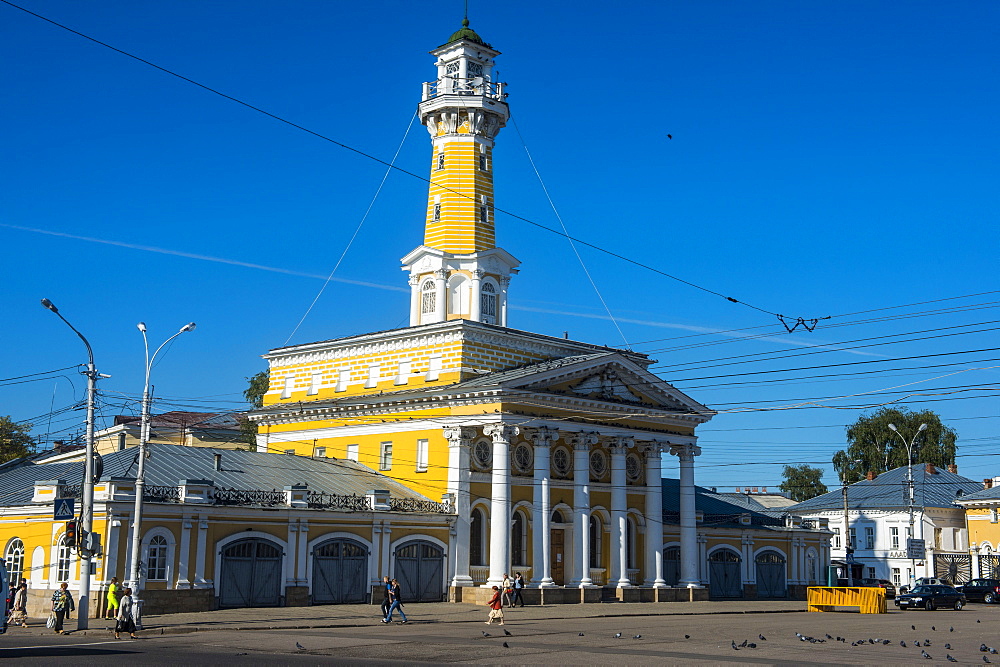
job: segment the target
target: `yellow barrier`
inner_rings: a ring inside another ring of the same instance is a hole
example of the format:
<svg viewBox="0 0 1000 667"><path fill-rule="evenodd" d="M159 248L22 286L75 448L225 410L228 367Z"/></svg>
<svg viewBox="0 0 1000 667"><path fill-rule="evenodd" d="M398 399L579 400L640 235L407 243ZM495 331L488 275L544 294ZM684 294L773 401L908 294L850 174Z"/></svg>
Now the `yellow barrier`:
<svg viewBox="0 0 1000 667"><path fill-rule="evenodd" d="M833 611L835 607L858 607L861 614L887 613L885 594L884 589L873 587L808 587L807 592L807 611L814 612Z"/></svg>

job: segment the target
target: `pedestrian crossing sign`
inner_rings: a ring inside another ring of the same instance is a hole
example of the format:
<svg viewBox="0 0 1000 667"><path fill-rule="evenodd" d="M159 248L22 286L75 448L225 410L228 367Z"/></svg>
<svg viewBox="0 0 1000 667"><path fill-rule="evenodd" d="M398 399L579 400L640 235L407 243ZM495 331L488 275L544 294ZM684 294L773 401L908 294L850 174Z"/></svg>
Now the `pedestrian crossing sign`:
<svg viewBox="0 0 1000 667"><path fill-rule="evenodd" d="M74 518L75 514L75 500L72 498L56 498L54 505L54 515L53 520L57 521L70 520Z"/></svg>

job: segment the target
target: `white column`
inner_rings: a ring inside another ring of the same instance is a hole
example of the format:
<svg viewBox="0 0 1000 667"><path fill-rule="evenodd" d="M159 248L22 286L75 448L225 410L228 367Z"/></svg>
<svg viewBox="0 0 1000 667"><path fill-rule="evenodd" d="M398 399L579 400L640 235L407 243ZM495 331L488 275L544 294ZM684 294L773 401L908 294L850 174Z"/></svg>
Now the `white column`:
<svg viewBox="0 0 1000 667"><path fill-rule="evenodd" d="M301 519L299 523L298 540L299 538L297 555L298 557L298 568L297 583L301 586L309 586L307 564L309 524L307 519Z"/></svg>
<svg viewBox="0 0 1000 667"><path fill-rule="evenodd" d="M285 569L285 580L284 587L295 586L297 579L297 568L298 560L296 556L297 552L298 543L297 539L299 527L294 519L289 518L287 528L287 552L283 560Z"/></svg>
<svg viewBox="0 0 1000 667"><path fill-rule="evenodd" d="M970 544L969 553L970 553L972 570L972 578L976 579L981 577L981 572L979 560L979 551L977 547Z"/></svg>
<svg viewBox="0 0 1000 667"><path fill-rule="evenodd" d="M111 576L117 576L117 566L119 546L119 533L122 519L109 515L107 523L107 534L105 548L105 558L103 574L105 581L110 581ZM31 562L32 567L31 575L24 577L28 578L32 586L34 585L36 580L41 574L40 570L34 571L35 562ZM26 551L23 556L27 561L32 558L33 554Z"/></svg>
<svg viewBox="0 0 1000 667"><path fill-rule="evenodd" d="M484 434L493 439L493 447L491 489L492 498L491 507L491 517L489 571L489 578L484 587L502 584L504 574L509 572L510 562L511 509L510 500L510 440L519 433L518 427L504 424L490 424L484 428Z"/></svg>
<svg viewBox="0 0 1000 667"><path fill-rule="evenodd" d="M609 449L611 457L611 543L614 550L611 560L611 575L607 581L617 587L627 587L631 585L628 575L627 548L627 507L625 462L627 449L634 446L634 439L617 437L609 439Z"/></svg>
<svg viewBox="0 0 1000 667"><path fill-rule="evenodd" d="M485 275L485 271L478 269L474 269L471 273L470 318L472 321L479 322L481 319L481 279Z"/></svg>
<svg viewBox="0 0 1000 667"><path fill-rule="evenodd" d="M372 549L369 555L370 586L380 585L382 576L389 573L382 570L380 558L381 550L381 541L382 527L378 522L373 520L372 525L372 535L371 539Z"/></svg>
<svg viewBox="0 0 1000 667"><path fill-rule="evenodd" d="M534 469L532 515L532 546L533 552L531 587L543 587L555 585L551 576L551 534L550 523L551 519L550 494L550 454L552 442L558 438L558 431L544 427L535 430L527 435L534 444Z"/></svg>
<svg viewBox="0 0 1000 667"><path fill-rule="evenodd" d="M411 289L410 298L410 326L416 326L420 324L420 315L421 297L419 285L420 281L419 276L411 275L408 280Z"/></svg>
<svg viewBox="0 0 1000 667"><path fill-rule="evenodd" d="M645 536L644 581L645 585L660 588L667 587L663 575L663 536L662 465L661 456L663 451L661 442L650 442L644 446L646 475L646 504L645 511L646 527Z"/></svg>
<svg viewBox="0 0 1000 667"><path fill-rule="evenodd" d="M436 298L434 318L434 322L444 322L447 318L447 284L448 270L438 270L434 272L436 288Z"/></svg>
<svg viewBox="0 0 1000 667"><path fill-rule="evenodd" d="M697 555L697 534L694 479L694 457L701 453L700 447L690 445L671 445L671 453L678 456L680 477L679 482L680 536L681 566L679 586L692 588L699 587Z"/></svg>
<svg viewBox="0 0 1000 667"><path fill-rule="evenodd" d="M195 566L195 576L193 588L209 588L213 586L213 582L205 577L206 569L208 521L199 517L197 521L198 527L197 548Z"/></svg>
<svg viewBox="0 0 1000 667"><path fill-rule="evenodd" d="M470 574L470 539L471 535L470 514L470 450L472 441L476 436L476 429L471 427L444 428L444 436L449 443L448 493L452 494L457 514L454 526L455 530L455 542L452 551L454 561L453 574L450 585L454 587L473 586L473 581Z"/></svg>
<svg viewBox="0 0 1000 667"><path fill-rule="evenodd" d="M193 526L193 518L188 516L183 516L181 523L181 533L177 556L178 567L175 588L182 589L190 588L191 583L189 579L190 563L190 542L191 530Z"/></svg>
<svg viewBox="0 0 1000 667"><path fill-rule="evenodd" d="M391 544L392 526L390 521L383 521L382 527L380 553L381 565L380 571L391 578L395 576L391 569L390 562L391 564Z"/></svg>
<svg viewBox="0 0 1000 667"><path fill-rule="evenodd" d="M500 278L500 312L499 314L500 326L507 327L508 325L508 295L510 280L510 276L504 276Z"/></svg>
<svg viewBox="0 0 1000 667"><path fill-rule="evenodd" d="M587 587L593 585L589 575L590 559L590 500L589 495L590 473L589 453L591 446L599 440L595 433L586 433L570 437L569 441L574 450L574 544L573 577L569 585L573 587Z"/></svg>

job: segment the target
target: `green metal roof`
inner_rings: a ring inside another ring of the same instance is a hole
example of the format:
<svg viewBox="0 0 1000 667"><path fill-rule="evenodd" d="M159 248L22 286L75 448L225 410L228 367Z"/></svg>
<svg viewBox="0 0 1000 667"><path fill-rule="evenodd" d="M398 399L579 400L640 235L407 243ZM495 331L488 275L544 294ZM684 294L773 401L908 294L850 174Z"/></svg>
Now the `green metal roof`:
<svg viewBox="0 0 1000 667"><path fill-rule="evenodd" d="M482 45L491 48L489 44L484 41L478 34L469 27L470 22L466 16L461 23L463 27L451 35L445 45L461 40L465 39Z"/></svg>

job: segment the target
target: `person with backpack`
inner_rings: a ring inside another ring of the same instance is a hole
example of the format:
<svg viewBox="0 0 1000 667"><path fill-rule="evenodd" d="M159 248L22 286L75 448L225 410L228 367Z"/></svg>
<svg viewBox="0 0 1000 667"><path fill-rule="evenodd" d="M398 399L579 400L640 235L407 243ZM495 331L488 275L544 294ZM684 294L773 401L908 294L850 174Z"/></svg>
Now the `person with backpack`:
<svg viewBox="0 0 1000 667"><path fill-rule="evenodd" d="M512 583L513 589L513 598L511 606L518 606L518 601L520 607L524 607L524 603L522 595L522 590L524 587L524 583L521 573L517 572Z"/></svg>

